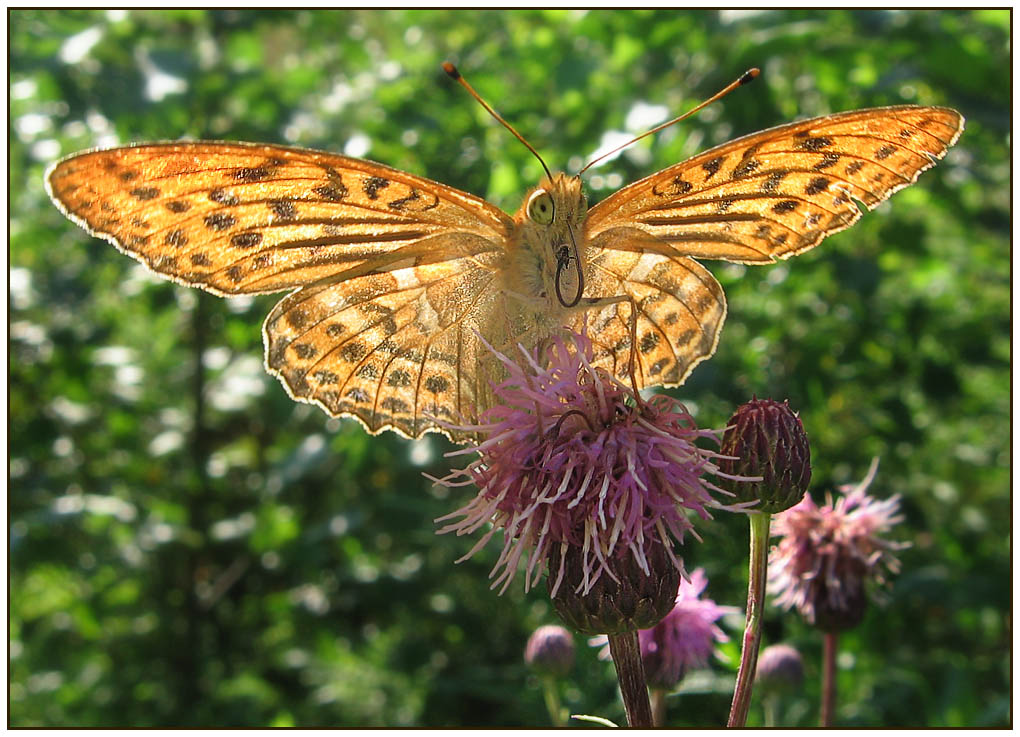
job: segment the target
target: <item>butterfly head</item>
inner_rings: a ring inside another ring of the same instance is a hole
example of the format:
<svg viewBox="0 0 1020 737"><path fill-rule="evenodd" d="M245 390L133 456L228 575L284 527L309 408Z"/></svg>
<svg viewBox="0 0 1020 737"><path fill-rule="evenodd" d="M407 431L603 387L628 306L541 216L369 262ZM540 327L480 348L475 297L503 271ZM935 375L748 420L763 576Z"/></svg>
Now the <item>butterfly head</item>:
<svg viewBox="0 0 1020 737"><path fill-rule="evenodd" d="M517 262L519 273L532 294L537 297L557 300L562 307L573 307L583 295L585 258L581 248L582 226L587 213L587 201L579 178L557 174L543 179L536 188L529 192L515 218L514 258Z"/></svg>
<svg viewBox="0 0 1020 737"><path fill-rule="evenodd" d="M542 179L538 186L528 193L517 219L519 223L525 221L539 228L557 229L565 226L579 227L587 212L587 201L583 191L580 178L560 173Z"/></svg>

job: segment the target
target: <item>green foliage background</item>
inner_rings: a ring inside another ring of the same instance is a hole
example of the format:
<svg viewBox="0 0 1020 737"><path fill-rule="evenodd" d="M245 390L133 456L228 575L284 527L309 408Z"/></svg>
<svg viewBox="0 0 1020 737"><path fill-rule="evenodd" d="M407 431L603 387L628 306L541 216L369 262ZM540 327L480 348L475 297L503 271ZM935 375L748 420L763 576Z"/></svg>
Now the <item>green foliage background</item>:
<svg viewBox="0 0 1020 737"><path fill-rule="evenodd" d="M67 222L44 196L43 168L58 156L99 145L187 136L280 142L340 151L368 148L366 156L485 196L512 212L541 172L536 161L439 70L442 59L453 59L472 82L557 168L576 166L640 104L684 110L754 65L762 78L691 120L643 142L594 172L592 198L731 137L807 115L904 102L951 105L967 117L967 131L946 161L852 228L792 262L760 269L711 264L729 296L730 316L717 353L679 391L705 427L722 427L734 407L754 394L791 400L812 438L815 497L863 476L873 455L882 458L875 495L901 494L906 519L897 536L912 543L888 601L842 640L838 723L849 726L984 726L1010 723L1010 11L248 11L11 10L10 31L10 724L20 726L546 725L541 691L521 660L529 631L555 619L543 591L494 594L486 583L493 550L454 566L474 541L436 536L433 520L466 502L468 494L439 493L421 475L449 469L444 439L369 438L357 425L293 402L261 368L260 324L274 298L225 301L152 278L131 260ZM743 606L747 521L723 514L684 550L689 566L705 566L716 601ZM733 641L712 674L694 674L670 701L671 725L723 725L738 651ZM805 653L809 679L785 707L786 724L811 725L817 718L820 637L793 615L769 609L765 642L791 641ZM561 687L569 710L623 720L611 669L578 637L578 663Z"/></svg>

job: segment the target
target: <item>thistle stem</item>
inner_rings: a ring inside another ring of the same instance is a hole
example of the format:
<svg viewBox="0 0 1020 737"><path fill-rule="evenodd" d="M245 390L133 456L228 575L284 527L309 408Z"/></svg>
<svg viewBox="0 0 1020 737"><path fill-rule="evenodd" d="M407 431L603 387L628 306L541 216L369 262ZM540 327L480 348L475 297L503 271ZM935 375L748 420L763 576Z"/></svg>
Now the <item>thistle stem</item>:
<svg viewBox="0 0 1020 737"><path fill-rule="evenodd" d="M820 727L832 727L836 701L836 658L838 647L838 632L826 632L824 636L823 655L823 666L822 697L820 723Z"/></svg>
<svg viewBox="0 0 1020 737"><path fill-rule="evenodd" d="M743 638L741 658L727 727L741 728L745 726L750 704L761 636L762 617L766 588L768 540L771 514L763 512L749 512L750 532L749 577L745 629Z"/></svg>
<svg viewBox="0 0 1020 737"><path fill-rule="evenodd" d="M665 689L659 688L653 688L651 691L651 698L653 719L653 723L656 728L664 727L666 710L666 698L667 694Z"/></svg>
<svg viewBox="0 0 1020 737"><path fill-rule="evenodd" d="M764 697L762 702L763 708L763 727L768 728L776 728L778 720L778 697L774 694L769 694Z"/></svg>
<svg viewBox="0 0 1020 737"><path fill-rule="evenodd" d="M651 728L653 724L651 710L640 651L638 635L637 630L615 635L608 635L611 656L615 666L629 726L633 728Z"/></svg>
<svg viewBox="0 0 1020 737"><path fill-rule="evenodd" d="M542 679L545 702L553 727L561 727L565 726L564 716L559 697L558 690L558 686L556 678L550 675L544 675Z"/></svg>

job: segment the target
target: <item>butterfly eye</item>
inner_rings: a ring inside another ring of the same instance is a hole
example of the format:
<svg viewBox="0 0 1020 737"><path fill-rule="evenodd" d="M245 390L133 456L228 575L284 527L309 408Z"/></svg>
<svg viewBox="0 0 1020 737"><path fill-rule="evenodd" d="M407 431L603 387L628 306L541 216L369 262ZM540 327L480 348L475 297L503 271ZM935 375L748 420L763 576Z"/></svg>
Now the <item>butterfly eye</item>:
<svg viewBox="0 0 1020 737"><path fill-rule="evenodd" d="M533 221L539 224L548 225L553 221L554 215L554 204L551 195L545 190L539 189L532 194L528 201L526 211L529 218Z"/></svg>

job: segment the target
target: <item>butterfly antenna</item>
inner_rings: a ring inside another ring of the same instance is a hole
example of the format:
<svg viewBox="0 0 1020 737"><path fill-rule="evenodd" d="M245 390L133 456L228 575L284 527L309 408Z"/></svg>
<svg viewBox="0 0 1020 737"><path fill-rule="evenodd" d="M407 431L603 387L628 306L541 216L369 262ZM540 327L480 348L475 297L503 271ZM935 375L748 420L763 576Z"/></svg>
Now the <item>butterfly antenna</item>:
<svg viewBox="0 0 1020 737"><path fill-rule="evenodd" d="M462 76L455 66L449 62L443 62L442 67L448 75L464 87L473 98L493 117L506 128L538 159L549 178L552 179L552 174L542 158L534 148L502 117L490 106L484 100L471 86Z"/></svg>
<svg viewBox="0 0 1020 737"><path fill-rule="evenodd" d="M642 139L693 115L709 105L725 96L737 88L753 81L760 73L759 68L752 68L724 88L686 113L662 124L593 159L578 172L578 176L599 162Z"/></svg>

